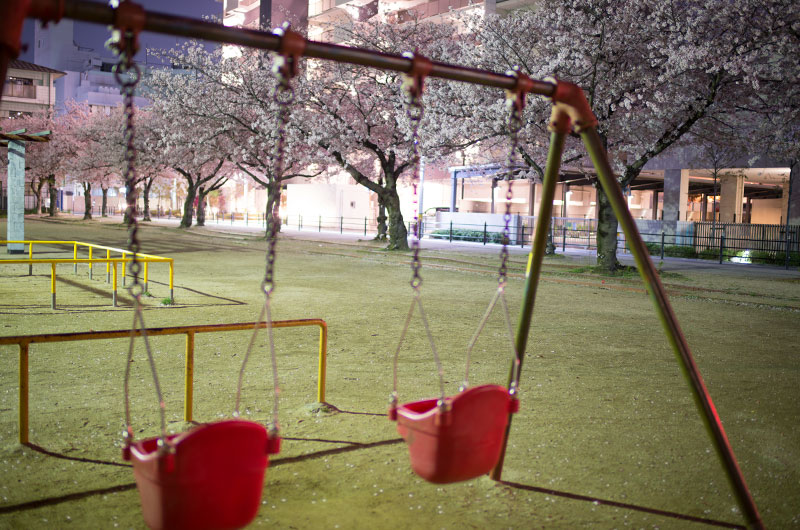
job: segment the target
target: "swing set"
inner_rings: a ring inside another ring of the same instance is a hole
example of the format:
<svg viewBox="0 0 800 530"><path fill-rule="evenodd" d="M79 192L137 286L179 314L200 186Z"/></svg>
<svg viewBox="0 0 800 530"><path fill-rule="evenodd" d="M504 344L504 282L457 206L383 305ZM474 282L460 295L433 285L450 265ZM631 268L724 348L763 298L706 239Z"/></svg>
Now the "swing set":
<svg viewBox="0 0 800 530"><path fill-rule="evenodd" d="M184 17L148 12L132 1L124 0L116 8L81 0L12 0L0 3L0 74L5 79L8 62L19 54L23 18L36 18L44 24L66 18L113 26L120 36L117 44L120 60L115 73L123 91L126 121L125 179L131 192L128 196L132 285L127 288L136 302L128 357L133 356L135 336L142 336L154 380L161 414L161 436L134 442L128 400L128 369L125 375L126 425L124 457L132 461L146 521L151 528L229 528L245 526L257 513L268 455L279 452L278 385L270 305L274 288L277 212L273 212L268 234L265 275L260 287L265 299L241 368L233 419L206 424L176 435L167 435L164 405L142 315L139 255L136 214L133 92L141 75L133 60L140 31L147 31L238 45L277 52L274 71L278 81L274 97L278 105L278 139L275 147L276 175L283 175L283 135L294 98L290 83L303 56L405 73L406 109L413 135L415 209L420 156L418 128L424 111L422 99L425 78L433 77L505 89L510 103L507 205L497 289L466 350L466 369L463 384L455 396L446 396L442 366L424 311L421 296L419 216L415 210L412 246L412 300L394 357L394 377L389 414L408 445L412 469L425 480L436 483L451 483L487 474L500 481L513 415L519 408L517 393L545 250L546 238L566 137L572 133L580 136L629 244L639 270L740 507L750 528L763 528L763 524L715 408L614 174L596 129L598 123L581 88L559 79L534 80L519 71L504 74L431 61L417 54L395 55L308 40L287 28L272 33L227 27ZM529 258L521 310L514 331L505 297L513 161L526 98L529 93L551 99L550 143L543 185L540 211ZM438 398L400 404L398 398L398 357L415 311L419 313L438 371L440 394ZM513 359L507 385L468 386L470 352L497 304L503 309ZM266 326L272 364L274 403L272 419L268 426L237 418L243 373L260 328Z"/></svg>

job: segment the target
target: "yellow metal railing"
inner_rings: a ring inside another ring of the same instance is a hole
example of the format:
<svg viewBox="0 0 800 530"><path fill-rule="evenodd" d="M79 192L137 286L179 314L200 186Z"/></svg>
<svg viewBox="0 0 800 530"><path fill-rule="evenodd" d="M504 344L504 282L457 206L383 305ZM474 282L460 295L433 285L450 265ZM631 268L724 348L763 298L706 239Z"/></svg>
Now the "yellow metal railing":
<svg viewBox="0 0 800 530"><path fill-rule="evenodd" d="M0 345L19 345L19 441L24 444L29 443L29 345L35 343L46 343L123 338L131 337L131 330L115 330L111 331L101 331L0 337ZM257 326L262 329L268 326L265 322L219 324L157 328L146 329L148 336L176 335L185 334L186 340L184 382L184 421L192 421L194 365L194 334L202 333L251 330ZM327 323L321 319L276 320L272 324L273 328L320 326L318 367L317 400L321 403L325 402L325 395L327 360ZM141 330L136 330L136 336L141 336Z"/></svg>
<svg viewBox="0 0 800 530"><path fill-rule="evenodd" d="M74 263L74 273L77 274L79 263L87 263L89 267L89 279L93 278L94 263L104 263L106 267L106 283L112 283L112 304L115 308L117 304L117 281L118 264L121 264L121 270L123 286L125 285L127 263L132 262L132 251L77 241L0 241L0 245L17 244L28 244L28 259L0 259L0 264L29 264L28 275L32 274L33 264L49 264L51 268L51 279L50 283L51 297L51 308L56 309L56 264ZM145 293L148 289L149 262L168 263L169 267L169 281L170 301L174 303L174 288L173 284L174 272L174 262L173 258L137 253L136 255L137 261L143 263L143 279ZM34 245L73 245L73 258L51 259L33 259ZM88 248L88 258L78 258L78 250L83 247ZM94 258L94 250L105 251L105 257ZM112 258L112 253L118 253L122 257Z"/></svg>

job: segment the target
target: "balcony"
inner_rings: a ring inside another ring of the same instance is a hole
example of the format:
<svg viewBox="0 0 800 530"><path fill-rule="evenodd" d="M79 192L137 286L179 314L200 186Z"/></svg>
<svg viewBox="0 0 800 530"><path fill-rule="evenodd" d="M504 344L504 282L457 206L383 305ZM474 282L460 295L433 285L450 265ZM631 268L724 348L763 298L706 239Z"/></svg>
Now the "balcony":
<svg viewBox="0 0 800 530"><path fill-rule="evenodd" d="M36 87L32 85L19 84L8 82L4 85L3 92L3 97L14 97L28 99L36 99Z"/></svg>

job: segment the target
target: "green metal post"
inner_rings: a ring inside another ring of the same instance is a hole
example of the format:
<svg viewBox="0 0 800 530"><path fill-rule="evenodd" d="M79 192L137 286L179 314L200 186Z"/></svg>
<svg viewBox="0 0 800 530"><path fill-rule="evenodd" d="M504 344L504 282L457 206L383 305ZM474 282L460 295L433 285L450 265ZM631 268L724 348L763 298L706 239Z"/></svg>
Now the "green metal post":
<svg viewBox="0 0 800 530"><path fill-rule="evenodd" d="M519 371L521 371L529 334L542 263L546 248L548 230L551 220L554 196L559 174L565 139L567 135L566 131L552 132L543 183L541 203L531 250L529 257L522 306L516 332L515 346L519 364ZM495 480L501 480L502 469L512 422L513 415L509 414L507 427L504 436L499 460L491 474L491 478ZM512 364L509 379L509 387L513 380L516 367Z"/></svg>
<svg viewBox="0 0 800 530"><path fill-rule="evenodd" d="M591 127L579 133L592 160L600 182L622 227L641 276L647 288L682 371L692 392L696 404L733 489L740 507L750 526L756 528L764 528L759 513L751 495L720 420L689 347L669 302L664 288L628 208L620 187L611 168L600 137L595 128Z"/></svg>

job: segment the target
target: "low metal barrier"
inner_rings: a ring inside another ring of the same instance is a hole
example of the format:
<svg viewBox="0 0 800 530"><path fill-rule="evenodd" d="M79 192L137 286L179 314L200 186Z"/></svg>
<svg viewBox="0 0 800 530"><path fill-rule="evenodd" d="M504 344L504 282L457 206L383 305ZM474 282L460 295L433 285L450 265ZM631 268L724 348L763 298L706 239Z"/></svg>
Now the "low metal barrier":
<svg viewBox="0 0 800 530"><path fill-rule="evenodd" d="M36 343L48 343L121 338L131 337L131 330L114 330L112 331L100 331L0 337L0 345L19 345L19 442L23 444L29 443L29 362L30 345ZM252 330L256 327L267 328L266 322L241 323L151 328L146 330L148 337L156 336L186 334L184 384L184 421L192 421L194 365L194 334L202 333ZM318 365L317 400L325 403L325 393L327 360L327 323L321 319L297 319L291 320L273 321L272 327L277 328L312 326L319 326L320 330ZM135 330L135 336L141 336L141 330Z"/></svg>
<svg viewBox="0 0 800 530"><path fill-rule="evenodd" d="M51 269L50 274L51 308L56 309L56 264L74 264L74 273L78 274L78 263L87 263L89 270L89 278L93 279L94 263L104 263L106 267L106 283L112 283L112 306L117 307L118 264L121 264L122 284L125 286L127 264L132 262L132 253L127 250L76 241L35 241L0 241L0 245L19 244L28 245L28 259L0 259L0 264L29 264L28 274L32 276L33 264L49 264ZM168 263L169 269L169 282L170 302L174 304L174 262L173 258L137 253L137 261L143 263L143 279L145 293L148 289L149 263ZM45 259L33 259L34 245L71 245L73 249L73 258ZM88 258L78 258L79 248L88 248ZM94 258L94 250L105 251L105 257ZM119 253L121 257L111 258L112 253Z"/></svg>

